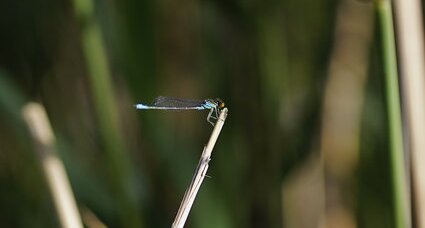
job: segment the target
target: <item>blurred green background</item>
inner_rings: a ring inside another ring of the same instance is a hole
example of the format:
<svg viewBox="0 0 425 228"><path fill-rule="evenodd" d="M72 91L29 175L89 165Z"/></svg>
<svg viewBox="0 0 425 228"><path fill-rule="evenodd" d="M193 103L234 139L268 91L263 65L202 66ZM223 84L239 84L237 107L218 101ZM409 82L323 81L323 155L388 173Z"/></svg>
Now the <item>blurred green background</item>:
<svg viewBox="0 0 425 228"><path fill-rule="evenodd" d="M212 128L206 121L207 112L136 111L132 105L139 102L149 102L159 95L187 98L223 98L229 110L229 115L213 153L209 171L189 216L186 227L319 227L327 221L336 221L337 227L394 227L394 219L389 155L387 117L381 36L373 3L365 1L290 0L242 1L205 0L199 1L80 0L68 1L38 0L26 1L0 0L0 227L58 227L59 223L34 147L21 113L22 105L34 100L44 106L55 134L57 151L65 165L79 209L86 227L100 227L87 218L91 216L108 227L170 227Z"/></svg>

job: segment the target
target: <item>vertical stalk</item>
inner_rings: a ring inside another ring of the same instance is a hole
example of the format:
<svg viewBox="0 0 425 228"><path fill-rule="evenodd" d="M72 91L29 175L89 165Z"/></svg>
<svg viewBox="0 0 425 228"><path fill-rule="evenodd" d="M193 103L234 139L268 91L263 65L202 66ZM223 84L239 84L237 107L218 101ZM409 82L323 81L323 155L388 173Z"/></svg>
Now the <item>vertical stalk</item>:
<svg viewBox="0 0 425 228"><path fill-rule="evenodd" d="M53 132L44 107L37 103L30 103L25 105L22 111L22 114L33 139L34 147L44 175L46 179L46 182L52 198L61 227L68 228L83 228L83 225L69 180L68 176L65 170L64 164L58 155L56 147L55 137Z"/></svg>
<svg viewBox="0 0 425 228"><path fill-rule="evenodd" d="M86 62L91 90L93 97L96 114L96 118L104 147L108 168L111 186L118 203L117 213L119 212L120 226L127 227L142 227L138 215L136 201L132 199L129 193L129 162L126 157L125 148L119 125L117 105L116 106L109 68L99 26L95 19L93 1L89 0L73 0L74 4L76 17L81 27L81 39L83 51Z"/></svg>
<svg viewBox="0 0 425 228"><path fill-rule="evenodd" d="M334 45L329 65L329 75L325 87L322 115L321 143L320 149L324 167L325 199L325 227L357 227L353 204L349 203L354 194L352 187L355 180L355 173L357 168L360 145L361 115L363 107L365 84L368 75L369 53L373 32L373 5L368 3L361 3L351 0L345 0L340 2L338 7L334 39Z"/></svg>
<svg viewBox="0 0 425 228"><path fill-rule="evenodd" d="M411 227L410 210L407 179L408 177L404 155L403 146L402 124L399 89L395 42L394 33L394 26L392 16L392 8L390 0L381 0L376 3L377 8L381 32L382 53L384 64L386 87L386 92L389 133L391 170L392 174L393 196L395 220L395 227L400 228L407 227Z"/></svg>
<svg viewBox="0 0 425 228"><path fill-rule="evenodd" d="M227 117L228 109L224 108L220 113L220 115L216 121L215 126L208 142L204 149L198 164L191 182L187 188L174 221L171 228L183 228L186 222L188 216L197 194L207 172L211 158L212 151L214 147L219 136L225 121Z"/></svg>
<svg viewBox="0 0 425 228"><path fill-rule="evenodd" d="M409 146L411 162L412 180L415 220L415 226L420 227L425 227L425 139L425 106L424 102L425 92L425 64L423 19L422 12L421 1L417 0L394 0L395 18L397 25L397 37L399 54L400 70L403 89L403 95L405 111L408 126Z"/></svg>

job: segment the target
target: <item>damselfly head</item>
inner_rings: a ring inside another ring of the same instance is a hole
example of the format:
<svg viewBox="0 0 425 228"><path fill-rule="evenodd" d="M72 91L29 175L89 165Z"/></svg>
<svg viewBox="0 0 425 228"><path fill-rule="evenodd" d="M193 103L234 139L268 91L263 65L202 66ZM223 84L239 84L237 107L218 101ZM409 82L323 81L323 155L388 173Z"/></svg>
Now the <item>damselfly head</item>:
<svg viewBox="0 0 425 228"><path fill-rule="evenodd" d="M223 109L225 107L225 103L220 98L216 98L215 101L216 102L219 109Z"/></svg>

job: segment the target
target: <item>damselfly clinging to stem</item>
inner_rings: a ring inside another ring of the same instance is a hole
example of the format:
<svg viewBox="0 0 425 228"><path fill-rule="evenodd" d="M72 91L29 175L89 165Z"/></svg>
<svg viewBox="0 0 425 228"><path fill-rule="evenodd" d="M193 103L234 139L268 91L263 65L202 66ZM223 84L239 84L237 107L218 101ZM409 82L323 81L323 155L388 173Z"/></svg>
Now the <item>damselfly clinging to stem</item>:
<svg viewBox="0 0 425 228"><path fill-rule="evenodd" d="M214 122L211 120L213 119L217 120L219 116L219 113L225 106L224 102L219 98L202 100L185 99L160 96L160 97L155 98L151 104L144 104L140 103L135 105L136 109L149 110L147 109L170 110L203 110L210 109L208 116L206 120L214 126Z"/></svg>

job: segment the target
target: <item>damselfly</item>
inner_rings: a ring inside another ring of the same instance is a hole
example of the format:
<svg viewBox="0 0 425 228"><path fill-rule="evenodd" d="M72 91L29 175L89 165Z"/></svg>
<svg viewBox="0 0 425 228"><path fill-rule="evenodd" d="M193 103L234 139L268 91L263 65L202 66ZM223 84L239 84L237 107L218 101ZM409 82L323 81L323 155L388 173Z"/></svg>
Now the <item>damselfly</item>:
<svg viewBox="0 0 425 228"><path fill-rule="evenodd" d="M203 110L210 109L208 116L206 120L214 126L212 119L218 119L219 113L225 106L224 102L220 98L201 100L185 99L160 96L160 97L155 98L151 104L145 104L141 103L134 105L136 109L149 110L147 109L170 110Z"/></svg>

